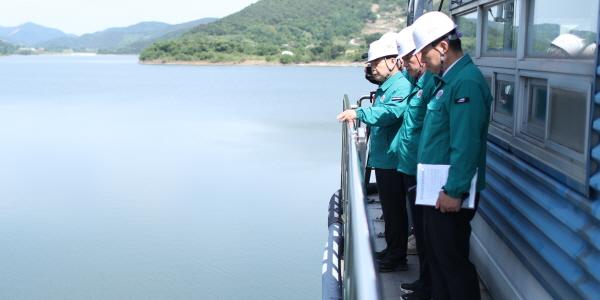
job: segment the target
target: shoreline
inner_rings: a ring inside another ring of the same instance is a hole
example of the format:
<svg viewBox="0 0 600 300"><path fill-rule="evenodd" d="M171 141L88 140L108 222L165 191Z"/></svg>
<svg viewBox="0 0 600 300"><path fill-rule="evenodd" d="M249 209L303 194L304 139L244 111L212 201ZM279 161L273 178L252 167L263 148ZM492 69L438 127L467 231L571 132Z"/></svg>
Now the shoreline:
<svg viewBox="0 0 600 300"><path fill-rule="evenodd" d="M200 61L169 61L153 60L151 61L138 61L139 64L148 65L171 65L194 66L295 66L318 67L360 67L364 64L360 62L322 62L296 63L283 64L279 62L269 62L262 60L247 60L240 62L222 62Z"/></svg>
<svg viewBox="0 0 600 300"><path fill-rule="evenodd" d="M138 57L138 63L144 65L168 65L191 66L280 66L322 67L363 67L365 62L339 61L317 61L305 63L290 63L284 64L277 61L269 62L265 60L248 59L240 62L228 61L219 62L203 61L165 61L161 60L141 61L139 59L139 54L116 54L106 53L84 52L44 52L40 53L22 54L15 53L0 55L0 57L17 56L50 56L79 57L102 56L134 56Z"/></svg>

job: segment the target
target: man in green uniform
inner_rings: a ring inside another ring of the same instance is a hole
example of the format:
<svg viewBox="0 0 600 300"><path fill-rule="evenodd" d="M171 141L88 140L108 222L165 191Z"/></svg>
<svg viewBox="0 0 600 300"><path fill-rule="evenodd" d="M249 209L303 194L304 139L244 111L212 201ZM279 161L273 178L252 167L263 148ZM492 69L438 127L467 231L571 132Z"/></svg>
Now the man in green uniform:
<svg viewBox="0 0 600 300"><path fill-rule="evenodd" d="M397 156L389 151L391 142L400 127L403 113L406 108L406 98L410 92L411 84L398 67L396 40L387 36L372 43L369 48L368 61L371 65L374 79L382 83L376 92L374 104L370 107L347 110L338 115L337 119L341 121L351 121L358 119L372 127L369 140L370 145L367 166L375 169L375 173L378 191L385 223L385 237L387 245L386 250L376 253L379 263L379 271L384 272L407 269L406 254L408 227L404 194L404 189L401 184L402 179L396 170L397 164Z"/></svg>
<svg viewBox="0 0 600 300"><path fill-rule="evenodd" d="M412 27L408 26L398 34L397 41L398 52L403 61L403 65L413 86L411 91L406 101L407 105L403 115L403 122L393 142L390 150L395 151L398 158L397 171L401 174L403 185L406 190L411 211L415 237L418 249L419 265L419 279L411 283L403 283L401 287L415 292L403 296L404 299L430 299L431 282L428 267L426 263L426 251L424 243L422 206L415 206L417 153L423 122L427 108L427 104L435 88L434 81L431 73L427 72L421 58L421 53L414 53L415 45L412 35Z"/></svg>
<svg viewBox="0 0 600 300"><path fill-rule="evenodd" d="M463 55L460 39L454 23L447 15L439 12L429 12L417 19L413 25L413 37L416 47L416 52L421 52L424 61L430 71L436 75L436 89L428 104L418 151L418 162L425 164L442 164L450 166L447 180L441 190L435 207L424 207L425 238L428 252L428 263L431 269L433 298L437 300L452 299L459 300L480 299L477 271L469 259L470 222L474 215L479 199L479 193L485 186L486 156L486 143L492 97L484 77L468 55ZM461 209L462 201L468 197L472 178L477 174L476 200L475 209Z"/></svg>

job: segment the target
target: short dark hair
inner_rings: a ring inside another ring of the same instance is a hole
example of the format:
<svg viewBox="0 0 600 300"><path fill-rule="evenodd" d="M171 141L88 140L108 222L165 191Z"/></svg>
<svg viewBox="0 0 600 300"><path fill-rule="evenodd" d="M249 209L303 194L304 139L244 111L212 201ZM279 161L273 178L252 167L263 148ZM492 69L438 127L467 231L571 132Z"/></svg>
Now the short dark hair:
<svg viewBox="0 0 600 300"><path fill-rule="evenodd" d="M430 45L434 46L438 44L443 40L447 40L450 49L454 51L462 51L462 44L460 38L457 37L456 29L454 29L445 35L432 42ZM449 35L450 36L456 37L452 39L449 39Z"/></svg>

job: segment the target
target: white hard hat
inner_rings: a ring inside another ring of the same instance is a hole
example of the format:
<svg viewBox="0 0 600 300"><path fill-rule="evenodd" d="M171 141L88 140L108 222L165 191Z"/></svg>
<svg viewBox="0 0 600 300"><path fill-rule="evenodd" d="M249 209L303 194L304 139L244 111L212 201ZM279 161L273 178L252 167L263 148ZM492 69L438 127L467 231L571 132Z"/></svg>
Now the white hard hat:
<svg viewBox="0 0 600 300"><path fill-rule="evenodd" d="M370 44L368 54L368 62L372 61L379 58L389 56L397 56L398 52L395 39L387 38L381 39L375 41Z"/></svg>
<svg viewBox="0 0 600 300"><path fill-rule="evenodd" d="M426 46L449 33L456 28L456 25L450 17L441 12L433 11L424 14L415 21L411 27L413 27L413 38L415 45L415 53L422 51Z"/></svg>
<svg viewBox="0 0 600 300"><path fill-rule="evenodd" d="M415 43L413 39L413 35L412 34L413 30L412 26L410 26L405 28L398 33L396 43L397 43L398 55L401 58L405 56L415 49Z"/></svg>
<svg viewBox="0 0 600 300"><path fill-rule="evenodd" d="M584 48L581 54L585 57L593 57L595 54L597 46L596 43L592 43L590 44Z"/></svg>
<svg viewBox="0 0 600 300"><path fill-rule="evenodd" d="M385 40L390 39L395 41L397 38L398 33L391 31L385 33L378 39L383 40Z"/></svg>
<svg viewBox="0 0 600 300"><path fill-rule="evenodd" d="M585 45L583 39L575 35L568 33L562 34L556 37L550 44L553 45L563 50L571 56L575 56L578 55Z"/></svg>

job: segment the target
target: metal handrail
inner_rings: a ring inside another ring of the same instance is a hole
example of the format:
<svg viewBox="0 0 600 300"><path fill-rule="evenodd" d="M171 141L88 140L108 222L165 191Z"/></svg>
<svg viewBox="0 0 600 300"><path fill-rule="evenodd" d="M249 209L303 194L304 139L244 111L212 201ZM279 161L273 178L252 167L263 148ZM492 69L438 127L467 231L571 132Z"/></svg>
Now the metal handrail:
<svg viewBox="0 0 600 300"><path fill-rule="evenodd" d="M365 164L367 148L367 139L365 127L358 122L344 122L342 132L341 183L341 189L334 194L330 200L328 223L328 240L325 246L322 269L322 299L332 300L347 299L381 299L381 291L378 280L373 256L374 242L369 232L373 232L367 219L365 189ZM352 108L347 94L343 100L343 111ZM358 105L363 100L371 97L367 96L360 99Z"/></svg>
<svg viewBox="0 0 600 300"><path fill-rule="evenodd" d="M341 175L344 227L344 252L343 283L344 299L381 299L373 255L373 242L370 235L369 223L367 218L364 179L364 166L361 162L359 150L365 142L365 138L360 136L360 130L350 123L344 122L342 133L342 171ZM350 108L350 102L346 94L343 101L345 110Z"/></svg>
<svg viewBox="0 0 600 300"><path fill-rule="evenodd" d="M373 97L372 95L366 95L368 96L363 96L357 100L357 106L360 107L362 106L362 101L367 100L372 101Z"/></svg>

